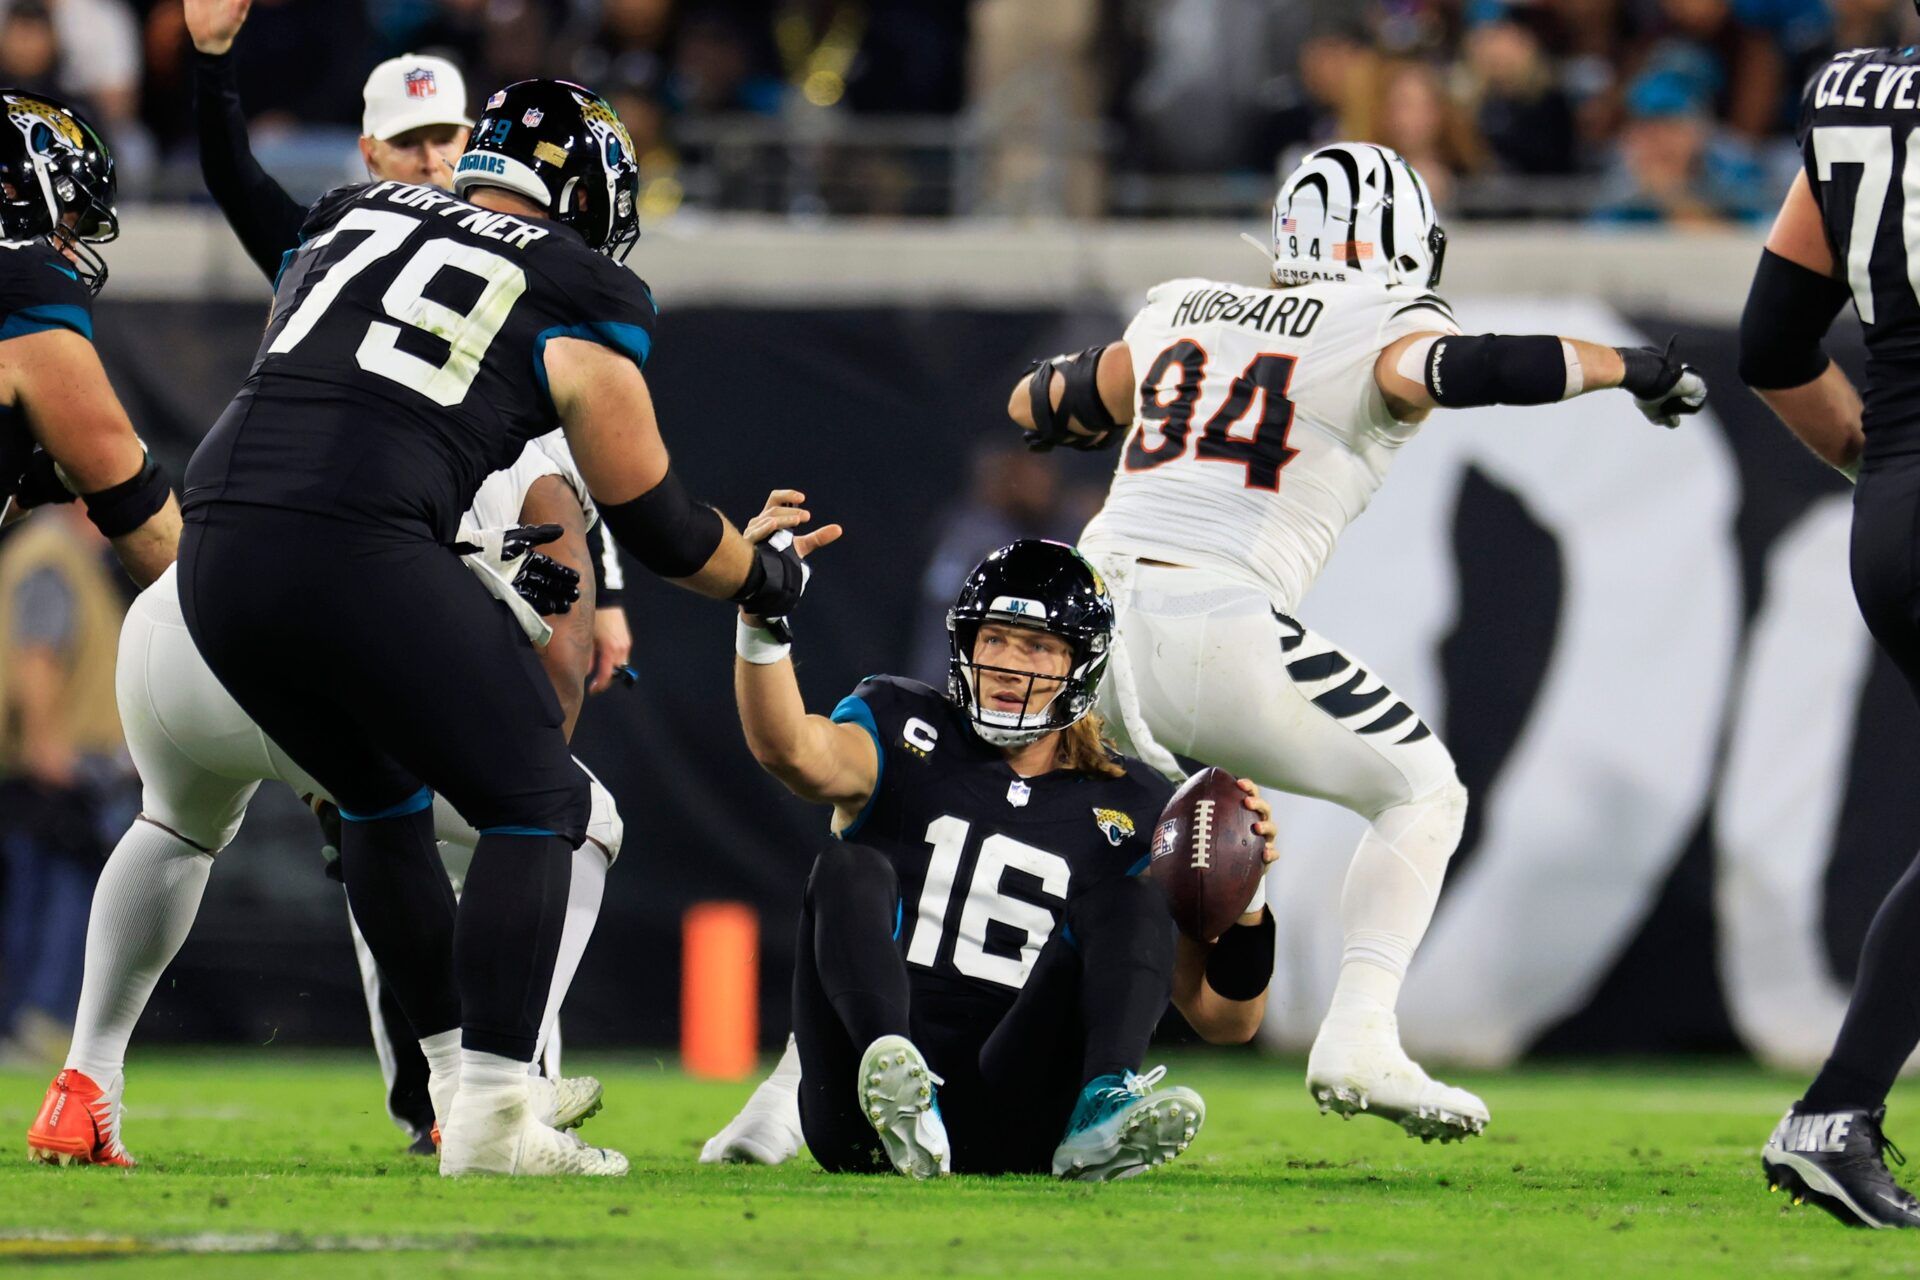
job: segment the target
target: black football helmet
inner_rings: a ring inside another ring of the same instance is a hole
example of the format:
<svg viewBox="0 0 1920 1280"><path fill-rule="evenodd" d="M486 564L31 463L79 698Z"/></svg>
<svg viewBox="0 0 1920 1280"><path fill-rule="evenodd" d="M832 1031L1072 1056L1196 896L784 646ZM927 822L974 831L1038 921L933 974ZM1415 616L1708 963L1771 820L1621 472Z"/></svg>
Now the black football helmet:
<svg viewBox="0 0 1920 1280"><path fill-rule="evenodd" d="M578 231L593 249L622 263L639 237L637 160L629 132L605 100L580 85L554 79L531 79L514 83L492 94L455 170L454 191L462 196L475 187L493 185L539 203L553 219Z"/></svg>
<svg viewBox="0 0 1920 1280"><path fill-rule="evenodd" d="M43 94L0 88L6 119L0 130L0 238L21 241L45 238L57 249L71 253L82 282L97 296L108 277L107 264L92 246L114 240L119 234L114 163L109 149L96 130L73 108Z"/></svg>
<svg viewBox="0 0 1920 1280"><path fill-rule="evenodd" d="M1047 540L1023 539L993 552L970 573L947 619L950 643L949 697L968 714L976 732L986 741L1001 747L1021 746L1073 725L1091 710L1108 664L1115 625L1115 608L1098 573L1073 547ZM976 665L975 641L982 625L991 622L1038 629L1066 639L1073 648L1068 674L1058 680L1011 668ZM1025 678L1029 705L1037 683L1060 685L1042 709L1007 712L983 708L977 695L977 675L983 671L1010 673Z"/></svg>

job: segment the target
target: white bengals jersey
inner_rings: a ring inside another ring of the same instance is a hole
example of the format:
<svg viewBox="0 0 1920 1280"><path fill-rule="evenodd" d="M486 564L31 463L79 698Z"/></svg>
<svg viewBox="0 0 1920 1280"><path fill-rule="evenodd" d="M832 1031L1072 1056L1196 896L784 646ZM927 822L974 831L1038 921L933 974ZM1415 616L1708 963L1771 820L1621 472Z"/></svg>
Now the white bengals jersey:
<svg viewBox="0 0 1920 1280"><path fill-rule="evenodd" d="M557 476L574 492L582 507L586 524L591 527L598 515L563 433L557 430L529 441L515 462L507 468L490 474L482 483L460 524L460 538L474 541L481 531L515 527L523 522L521 511L528 491L536 480L547 475Z"/></svg>
<svg viewBox="0 0 1920 1280"><path fill-rule="evenodd" d="M1268 289L1187 277L1157 285L1124 333L1138 380L1132 427L1105 504L1081 535L1082 550L1211 569L1264 590L1282 610L1292 610L1323 568L1340 533L1364 510L1402 446L1418 429L1395 420L1376 385L1374 367L1380 351L1405 335L1423 331L1458 332L1450 310L1438 296L1355 279Z"/></svg>

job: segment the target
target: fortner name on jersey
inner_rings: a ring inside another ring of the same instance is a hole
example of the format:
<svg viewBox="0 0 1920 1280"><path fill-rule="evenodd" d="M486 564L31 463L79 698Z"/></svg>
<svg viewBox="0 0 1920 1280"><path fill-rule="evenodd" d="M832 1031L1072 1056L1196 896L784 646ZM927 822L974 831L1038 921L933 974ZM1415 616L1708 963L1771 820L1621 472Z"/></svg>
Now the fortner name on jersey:
<svg viewBox="0 0 1920 1280"><path fill-rule="evenodd" d="M1136 373L1135 419L1105 505L1080 537L1083 550L1205 567L1262 588L1284 609L1293 608L1324 566L1341 531L1363 512L1401 447L1418 429L1394 420L1373 378L1378 353L1403 336L1423 331L1458 332L1450 310L1437 295L1388 288L1361 277L1270 289L1188 277L1157 285L1124 333Z"/></svg>

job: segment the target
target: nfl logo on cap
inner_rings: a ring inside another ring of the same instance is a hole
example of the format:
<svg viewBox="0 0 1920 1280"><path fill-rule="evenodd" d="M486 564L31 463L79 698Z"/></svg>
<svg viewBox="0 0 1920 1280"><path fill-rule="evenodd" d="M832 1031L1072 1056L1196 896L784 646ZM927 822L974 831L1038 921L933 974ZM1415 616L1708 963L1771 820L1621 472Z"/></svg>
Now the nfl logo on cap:
<svg viewBox="0 0 1920 1280"><path fill-rule="evenodd" d="M530 108L523 115L520 123L529 128L537 127L541 122L544 116L543 110L539 108Z"/></svg>
<svg viewBox="0 0 1920 1280"><path fill-rule="evenodd" d="M425 98L435 96L438 91L435 72L427 67L405 72L403 79L407 96L413 98Z"/></svg>

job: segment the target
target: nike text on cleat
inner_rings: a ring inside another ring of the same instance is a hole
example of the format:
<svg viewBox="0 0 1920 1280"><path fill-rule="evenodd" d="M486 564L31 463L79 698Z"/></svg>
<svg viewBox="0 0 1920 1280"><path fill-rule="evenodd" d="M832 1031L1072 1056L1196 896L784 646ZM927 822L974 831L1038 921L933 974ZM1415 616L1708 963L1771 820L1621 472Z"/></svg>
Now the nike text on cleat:
<svg viewBox="0 0 1920 1280"><path fill-rule="evenodd" d="M484 1091L462 1090L453 1102L452 1113L442 1133L440 1173L448 1177L490 1173L518 1176L620 1176L629 1172L628 1160L620 1153L591 1146L575 1136L551 1128L535 1120L525 1088Z"/></svg>
<svg viewBox="0 0 1920 1280"><path fill-rule="evenodd" d="M1388 1014L1358 1027L1323 1027L1309 1055L1307 1087L1322 1112L1347 1117L1364 1114L1392 1121L1423 1142L1460 1140L1483 1133L1490 1119L1487 1107L1476 1095L1434 1080L1399 1047L1396 1022Z"/></svg>
<svg viewBox="0 0 1920 1280"><path fill-rule="evenodd" d="M1131 1177L1176 1158L1188 1148L1205 1120L1205 1102L1190 1089L1176 1086L1155 1094L1153 1088L1166 1074L1163 1065L1143 1075L1131 1073L1098 1077L1084 1087L1062 1140L1052 1157L1052 1173L1068 1180L1107 1181Z"/></svg>
<svg viewBox="0 0 1920 1280"><path fill-rule="evenodd" d="M951 1172L950 1145L934 1092L943 1081L931 1072L919 1050L907 1038L892 1034L875 1040L864 1053L855 1084L860 1108L879 1136L888 1159L899 1173L918 1179L936 1177Z"/></svg>
<svg viewBox="0 0 1920 1280"><path fill-rule="evenodd" d="M776 1079L761 1082L738 1115L704 1145L699 1158L702 1164L739 1163L778 1165L795 1156L805 1143L800 1123L796 1089Z"/></svg>
<svg viewBox="0 0 1920 1280"><path fill-rule="evenodd" d="M1762 1150L1762 1166L1770 1190L1787 1190L1796 1206L1811 1201L1847 1225L1875 1228L1920 1228L1920 1203L1893 1179L1885 1163L1890 1155L1896 1164L1905 1164L1903 1155L1883 1134L1885 1108L1821 1113L1799 1111L1797 1107L1787 1112Z"/></svg>
<svg viewBox="0 0 1920 1280"><path fill-rule="evenodd" d="M43 1103L27 1134L29 1159L48 1164L92 1164L131 1168L137 1164L123 1146L120 1134L123 1078L117 1076L105 1090L79 1070L68 1068L57 1074L43 1099Z"/></svg>
<svg viewBox="0 0 1920 1280"><path fill-rule="evenodd" d="M528 1102L535 1121L557 1130L569 1130L577 1127L599 1112L603 1105L603 1086L598 1079L590 1076L549 1078L530 1075L528 1083Z"/></svg>

